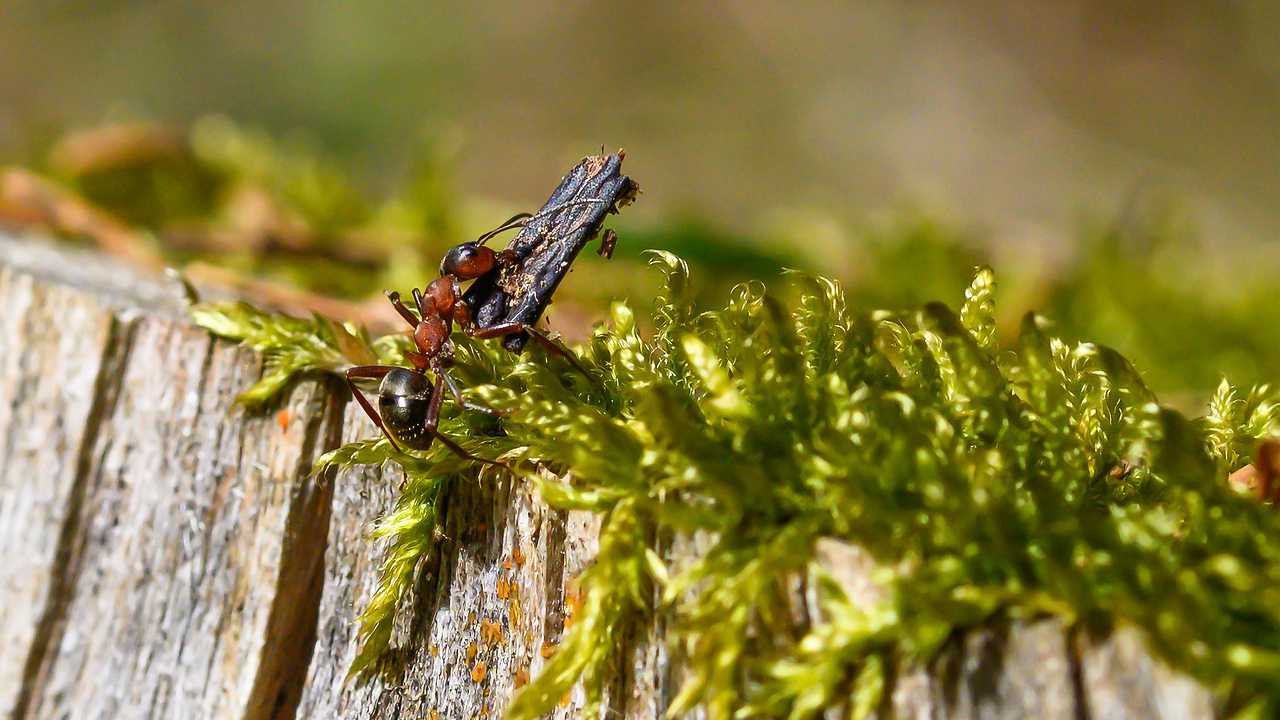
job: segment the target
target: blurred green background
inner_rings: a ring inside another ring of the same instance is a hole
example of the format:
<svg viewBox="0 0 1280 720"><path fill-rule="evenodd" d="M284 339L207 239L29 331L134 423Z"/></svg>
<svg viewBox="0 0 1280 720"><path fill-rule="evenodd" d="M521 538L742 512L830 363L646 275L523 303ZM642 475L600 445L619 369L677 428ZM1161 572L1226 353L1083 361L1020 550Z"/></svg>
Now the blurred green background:
<svg viewBox="0 0 1280 720"><path fill-rule="evenodd" d="M167 262L208 264L362 302L373 313L378 289L423 284L443 249L543 200L560 174L585 154L623 146L644 194L614 222L621 243L612 263L586 252L551 315L552 326L578 337L609 300L625 296L642 305L654 286L639 254L644 247L668 248L692 261L707 302L719 302L727 283L751 277L774 281L783 265L838 275L862 303L893 306L930 299L957 302L976 262L993 263L1000 281L1007 341L1021 313L1034 308L1056 320L1068 335L1110 344L1133 358L1156 389L1179 405L1199 402L1224 374L1241 384L1275 380L1280 369L1280 243L1280 7L1275 2L1107 2L1103 0L716 4L594 2L469 4L464 12L423 3L258 2L248 3L23 2L0 5L0 158L100 209ZM6 221L32 224L31 212L9 196ZM67 237L100 232L44 218L44 224Z"/></svg>

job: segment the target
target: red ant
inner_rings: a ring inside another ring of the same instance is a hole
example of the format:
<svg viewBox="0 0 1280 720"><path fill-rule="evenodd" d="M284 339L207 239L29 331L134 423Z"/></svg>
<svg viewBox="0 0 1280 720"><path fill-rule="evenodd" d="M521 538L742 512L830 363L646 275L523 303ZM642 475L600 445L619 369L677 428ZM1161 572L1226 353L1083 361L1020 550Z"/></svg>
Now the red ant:
<svg viewBox="0 0 1280 720"><path fill-rule="evenodd" d="M484 244L502 232L522 227L531 220L570 205L604 201L596 199L570 201L544 210L537 215L521 212L476 240L453 247L445 254L440 267L440 276L429 284L424 292L414 288L412 292L417 315L402 303L398 292L388 291L386 295L395 309L413 329L412 337L416 348L405 353L413 368L382 365L355 366L347 370L346 378L353 395L395 449L401 451L400 445L419 450L427 450L436 438L462 458L497 465L504 464L474 456L437 430L445 389L462 408L501 417L502 411L466 402L447 371L454 361L454 345L450 337L454 321L471 338L486 339L526 333L550 351L563 357L587 377L591 377L573 354L531 325L513 321L480 328L463 298L460 283L481 277L495 268L513 264L518 260L510 249L496 252ZM357 379L380 380L377 411L355 385ZM426 376L429 370L435 377L434 383Z"/></svg>

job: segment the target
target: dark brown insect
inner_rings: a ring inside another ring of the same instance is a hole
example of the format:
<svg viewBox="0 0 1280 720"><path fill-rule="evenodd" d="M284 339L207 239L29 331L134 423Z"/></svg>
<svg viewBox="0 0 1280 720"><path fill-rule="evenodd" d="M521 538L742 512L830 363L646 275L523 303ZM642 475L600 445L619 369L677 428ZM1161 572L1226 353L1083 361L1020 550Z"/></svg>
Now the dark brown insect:
<svg viewBox="0 0 1280 720"><path fill-rule="evenodd" d="M617 241L617 233L612 229L606 229L603 234L597 254L607 259L612 259L613 253L615 249Z"/></svg>
<svg viewBox="0 0 1280 720"><path fill-rule="evenodd" d="M529 324L521 322L502 322L482 327L475 321L470 307L463 297L461 284L518 261L510 251L496 252L484 244L500 233L522 227L531 220L561 208L564 204L541 211L538 215L520 213L474 241L456 246L446 253L440 267L440 276L421 291L414 287L412 294L417 314L402 302L399 293L388 290L387 297L396 310L413 329L414 349L405 353L413 367L370 365L352 367L346 373L347 382L355 398L397 451L403 446L424 451L437 439L461 457L491 464L501 464L474 456L437 431L440 410L446 391L462 408L500 417L501 411L466 402L448 372L454 361L454 345L450 337L455 322L470 337L484 339L523 334L536 340L549 351L564 358L585 375L590 376L572 353ZM380 380L377 411L356 386L356 380ZM600 200L580 200L573 203L604 202Z"/></svg>
<svg viewBox="0 0 1280 720"><path fill-rule="evenodd" d="M1259 443L1252 463L1241 468L1230 475L1229 481L1238 488L1252 492L1264 503L1280 505L1280 440L1268 439Z"/></svg>

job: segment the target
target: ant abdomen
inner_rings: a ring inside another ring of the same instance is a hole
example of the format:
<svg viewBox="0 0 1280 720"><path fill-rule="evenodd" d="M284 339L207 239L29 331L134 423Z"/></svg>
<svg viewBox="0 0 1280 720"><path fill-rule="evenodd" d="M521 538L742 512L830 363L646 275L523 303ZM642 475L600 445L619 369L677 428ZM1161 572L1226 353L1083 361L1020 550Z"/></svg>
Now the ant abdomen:
<svg viewBox="0 0 1280 720"><path fill-rule="evenodd" d="M386 429L398 443L413 449L424 449L430 446L434 436L426 426L433 384L423 373L396 367L383 378L379 388L379 413Z"/></svg>

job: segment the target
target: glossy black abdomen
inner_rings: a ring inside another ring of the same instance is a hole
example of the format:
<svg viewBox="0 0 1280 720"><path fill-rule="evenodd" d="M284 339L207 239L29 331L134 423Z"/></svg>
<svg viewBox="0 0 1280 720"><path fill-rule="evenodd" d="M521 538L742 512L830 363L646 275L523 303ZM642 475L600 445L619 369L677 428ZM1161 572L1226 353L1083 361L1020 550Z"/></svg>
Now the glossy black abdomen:
<svg viewBox="0 0 1280 720"><path fill-rule="evenodd" d="M415 449L424 449L429 447L434 436L426 430L425 423L429 407L433 384L424 374L401 368L397 368L388 373L381 382L378 395L379 413L388 432L402 445Z"/></svg>

